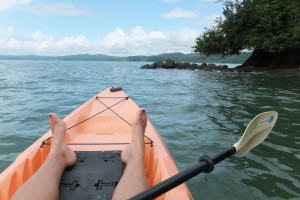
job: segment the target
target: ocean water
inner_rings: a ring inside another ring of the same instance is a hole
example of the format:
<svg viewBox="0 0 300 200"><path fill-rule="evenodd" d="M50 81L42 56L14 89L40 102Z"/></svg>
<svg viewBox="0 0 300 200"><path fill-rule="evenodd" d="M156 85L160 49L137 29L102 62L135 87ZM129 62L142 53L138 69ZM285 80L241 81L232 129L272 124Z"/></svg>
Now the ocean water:
<svg viewBox="0 0 300 200"><path fill-rule="evenodd" d="M35 61L0 61L0 172L13 162L17 155L48 130L48 112L56 112L63 118L76 108L102 90L111 86L122 86L127 94L141 107L146 108L150 119L165 141L178 166L181 170L196 163L199 157L205 154L212 156L239 140L249 122L258 114L265 111L273 110L279 112L279 119L269 136L263 143L241 158L232 157L216 165L214 171L210 174L202 174L188 181L188 185L195 199L300 199L300 75L268 74L248 74L159 69L153 70L143 70L139 67L147 63L135 62Z"/></svg>

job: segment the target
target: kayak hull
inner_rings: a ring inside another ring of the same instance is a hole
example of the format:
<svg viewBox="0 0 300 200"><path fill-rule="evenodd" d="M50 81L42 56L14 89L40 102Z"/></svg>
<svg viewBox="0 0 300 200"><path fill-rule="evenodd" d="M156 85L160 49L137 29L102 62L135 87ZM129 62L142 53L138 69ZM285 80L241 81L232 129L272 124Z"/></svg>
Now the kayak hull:
<svg viewBox="0 0 300 200"><path fill-rule="evenodd" d="M111 92L108 88L82 105L66 117L64 119L67 125L66 140L69 147L75 151L122 151L129 143L131 139L131 125L139 108L136 104L125 92L121 91ZM19 155L13 163L5 170L0 174L0 199L4 200L8 200L18 188L36 172L45 160L50 150L51 140L51 133L50 130ZM148 120L145 136L145 170L147 178L148 186L152 186L178 173L178 169L171 155L159 134L150 121ZM182 184L157 199L192 199L190 192L185 184Z"/></svg>

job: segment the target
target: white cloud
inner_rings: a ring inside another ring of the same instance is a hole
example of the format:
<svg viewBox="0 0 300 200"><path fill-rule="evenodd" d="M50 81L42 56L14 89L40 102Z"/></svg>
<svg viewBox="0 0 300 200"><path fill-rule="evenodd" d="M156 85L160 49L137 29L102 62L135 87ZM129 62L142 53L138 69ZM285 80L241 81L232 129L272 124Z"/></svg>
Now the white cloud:
<svg viewBox="0 0 300 200"><path fill-rule="evenodd" d="M66 37L56 42L58 46L64 47L69 46L69 47L74 46L82 46L87 45L89 44L89 40L83 35L78 35L80 36L76 36Z"/></svg>
<svg viewBox="0 0 300 200"><path fill-rule="evenodd" d="M168 18L197 18L199 15L197 11L191 10L186 10L179 7L176 8L162 15L165 17Z"/></svg>
<svg viewBox="0 0 300 200"><path fill-rule="evenodd" d="M39 30L32 34L32 37L33 41L26 44L30 45L28 46L34 48L38 52L45 50L54 42L54 38L51 36L47 36Z"/></svg>
<svg viewBox="0 0 300 200"><path fill-rule="evenodd" d="M167 39L167 36L162 33L163 32L157 31L151 31L149 34L149 38L152 39L163 39L161 40L166 39Z"/></svg>
<svg viewBox="0 0 300 200"><path fill-rule="evenodd" d="M45 39L47 37L39 30L38 30L32 34L32 36L33 40L37 41L41 41Z"/></svg>
<svg viewBox="0 0 300 200"><path fill-rule="evenodd" d="M22 54L51 55L63 55L87 53L94 54L123 55L149 55L172 52L190 53L192 51L191 47L194 46L195 40L200 34L200 30L185 28L178 30L165 32L159 31L145 31L142 27L138 26L133 28L127 33L120 28L117 28L113 31L100 38L90 40L84 35L70 36L59 39L57 39L50 35L48 35L39 30L35 31L29 38L23 39L19 39L13 36L13 28L1 29L0 34L0 54L11 54L18 55Z"/></svg>
<svg viewBox="0 0 300 200"><path fill-rule="evenodd" d="M127 39L127 35L126 34L122 29L118 28L113 32L108 34L107 34L104 39L103 42L104 43L106 47L110 48L115 47L123 47Z"/></svg>
<svg viewBox="0 0 300 200"><path fill-rule="evenodd" d="M8 10L11 9L16 6L24 5L28 4L32 2L32 0L1 0L0 3L0 11Z"/></svg>
<svg viewBox="0 0 300 200"><path fill-rule="evenodd" d="M77 7L70 3L41 3L43 4L39 4L32 6L29 10L29 11L40 15L47 16L84 16L89 15L94 12L92 10L87 8Z"/></svg>
<svg viewBox="0 0 300 200"><path fill-rule="evenodd" d="M147 35L146 37L146 32L139 26L134 28L131 30L131 35L132 39L136 41L140 41L146 39Z"/></svg>

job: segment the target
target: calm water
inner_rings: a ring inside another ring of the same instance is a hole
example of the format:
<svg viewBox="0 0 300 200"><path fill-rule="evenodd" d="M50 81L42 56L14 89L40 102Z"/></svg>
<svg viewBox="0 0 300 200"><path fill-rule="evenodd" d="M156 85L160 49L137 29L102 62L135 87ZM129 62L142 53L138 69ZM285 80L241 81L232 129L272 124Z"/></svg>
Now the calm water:
<svg viewBox="0 0 300 200"><path fill-rule="evenodd" d="M111 86L122 86L129 96L133 98L138 105L147 109L149 117L163 137L180 169L190 166L197 162L198 158L204 154L213 155L234 143L240 138L247 125L257 114L265 111L274 110L279 112L279 120L270 135L265 142L250 152L246 157L238 158L232 157L218 164L212 174L201 174L188 182L189 187L196 199L252 199L299 199L300 195L300 88L300 75L276 75L223 73L196 71L162 70L142 70L138 68L146 63L116 62L21 61L0 61L0 171L2 171L14 160L17 155L48 130L48 123L47 114L52 111L59 113L63 117L102 90Z"/></svg>

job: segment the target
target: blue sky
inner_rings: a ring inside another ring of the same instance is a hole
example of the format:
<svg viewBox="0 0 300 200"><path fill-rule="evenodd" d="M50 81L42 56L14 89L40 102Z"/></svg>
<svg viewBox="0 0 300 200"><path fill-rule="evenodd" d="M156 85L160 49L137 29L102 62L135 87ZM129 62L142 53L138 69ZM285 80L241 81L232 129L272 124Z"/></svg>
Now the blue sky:
<svg viewBox="0 0 300 200"><path fill-rule="evenodd" d="M195 43L195 39L203 32L205 27L210 27L215 19L222 15L222 5L214 0L109 0L100 0L68 1L62 0L58 1L42 0L0 0L0 54L21 55L63 55L87 53L94 54L101 54L125 56L132 55L153 55L161 53L177 52L188 53L192 52L192 47Z"/></svg>

